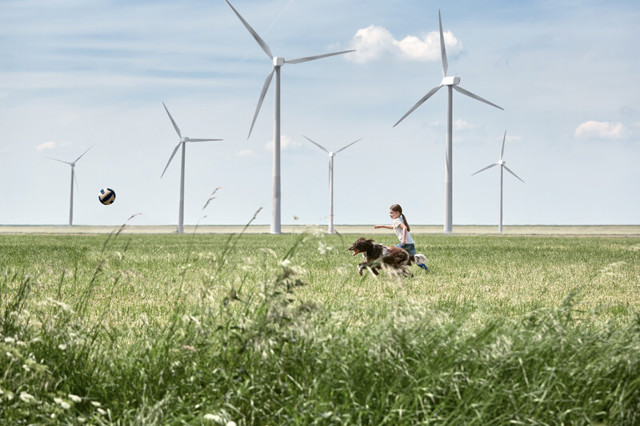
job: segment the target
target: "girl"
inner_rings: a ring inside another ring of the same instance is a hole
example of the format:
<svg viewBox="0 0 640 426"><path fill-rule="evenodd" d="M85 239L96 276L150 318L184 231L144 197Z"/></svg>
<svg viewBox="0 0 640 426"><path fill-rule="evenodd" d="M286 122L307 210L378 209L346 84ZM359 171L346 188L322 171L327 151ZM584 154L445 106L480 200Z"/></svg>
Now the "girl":
<svg viewBox="0 0 640 426"><path fill-rule="evenodd" d="M400 242L400 244L395 245L402 248L412 255L416 255L415 243L409 232L410 228L405 216L400 205L398 204L394 204L390 207L389 214L393 221L391 226L389 225L375 225L373 229L385 228L394 230ZM428 273L428 268L425 264L421 263L417 265Z"/></svg>

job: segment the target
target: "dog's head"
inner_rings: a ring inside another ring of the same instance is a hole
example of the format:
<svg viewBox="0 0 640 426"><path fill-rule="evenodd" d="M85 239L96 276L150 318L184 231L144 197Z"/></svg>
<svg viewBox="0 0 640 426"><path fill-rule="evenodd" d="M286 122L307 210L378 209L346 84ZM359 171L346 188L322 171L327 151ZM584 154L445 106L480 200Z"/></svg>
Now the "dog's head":
<svg viewBox="0 0 640 426"><path fill-rule="evenodd" d="M372 247L373 243L374 240L370 239L360 238L356 240L348 250L353 251L354 256L360 253L365 253Z"/></svg>

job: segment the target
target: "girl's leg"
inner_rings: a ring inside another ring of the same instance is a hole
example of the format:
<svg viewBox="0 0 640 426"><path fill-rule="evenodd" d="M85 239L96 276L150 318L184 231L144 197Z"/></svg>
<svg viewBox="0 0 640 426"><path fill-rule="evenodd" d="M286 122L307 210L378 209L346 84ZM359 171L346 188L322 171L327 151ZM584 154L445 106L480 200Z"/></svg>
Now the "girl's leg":
<svg viewBox="0 0 640 426"><path fill-rule="evenodd" d="M418 254L417 253L415 249L415 244L407 244L403 245L401 244L397 244L396 247L400 247L406 250L409 254L414 255ZM424 264L422 263L418 263L417 266L418 266L426 272L430 272L429 271L428 267Z"/></svg>

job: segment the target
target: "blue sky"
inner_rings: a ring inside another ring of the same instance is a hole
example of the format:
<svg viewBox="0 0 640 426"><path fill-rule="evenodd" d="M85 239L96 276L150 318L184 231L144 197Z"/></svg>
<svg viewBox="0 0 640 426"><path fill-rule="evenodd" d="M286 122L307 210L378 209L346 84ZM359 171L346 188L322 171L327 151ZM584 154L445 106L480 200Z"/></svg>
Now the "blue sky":
<svg viewBox="0 0 640 426"><path fill-rule="evenodd" d="M505 224L640 224L640 60L638 56L640 5L632 1L479 1L371 0L367 1L235 0L233 4L276 54L289 59L355 48L356 53L300 64L285 64L282 73L282 224L327 224L328 211L328 156L303 138L303 134L333 151L360 137L364 140L335 156L335 224L388 223L388 205L400 202L411 224L443 224L446 89L439 92L393 129L392 125L441 79L437 12L441 9L450 73L461 78L460 86L503 107L504 112L453 92L454 231L456 224L498 224L499 173L497 167L471 177L474 172L498 160L503 133L507 130L506 162L526 183L505 175ZM3 0L0 11L0 224L66 224L68 219L70 167L46 157L71 161L93 146L76 166L78 189L75 195L74 224L118 225L137 212L133 225L176 224L178 215L179 163L176 157L161 180L160 176L178 138L161 104L165 102L185 136L225 139L220 142L187 145L185 224L245 224L259 207L264 207L255 223L270 223L273 120L273 86L268 93L250 138L246 139L263 81L271 69L270 61L223 0L193 1L139 1ZM108 208L97 203L97 190L109 186L116 190L117 202ZM202 207L216 187L222 187L205 211Z"/></svg>

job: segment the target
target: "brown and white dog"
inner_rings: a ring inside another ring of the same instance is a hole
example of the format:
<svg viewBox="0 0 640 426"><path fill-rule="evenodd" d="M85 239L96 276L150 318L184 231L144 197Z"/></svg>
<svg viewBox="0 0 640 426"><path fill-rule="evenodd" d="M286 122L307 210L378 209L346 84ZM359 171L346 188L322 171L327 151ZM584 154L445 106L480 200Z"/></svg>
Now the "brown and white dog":
<svg viewBox="0 0 640 426"><path fill-rule="evenodd" d="M361 276L364 269L369 268L374 275L378 275L380 269L389 268L396 273L399 272L406 276L410 275L409 270L411 263L426 263L427 260L425 256L421 254L411 255L405 250L399 247L393 246L385 246L375 242L372 239L358 238L349 249L355 255L362 253L365 261L358 264L358 271Z"/></svg>

